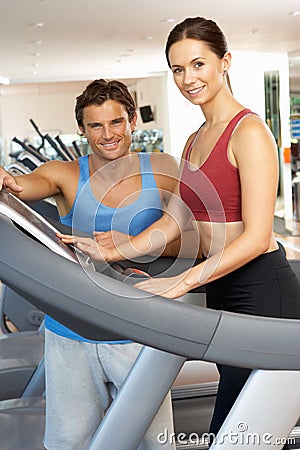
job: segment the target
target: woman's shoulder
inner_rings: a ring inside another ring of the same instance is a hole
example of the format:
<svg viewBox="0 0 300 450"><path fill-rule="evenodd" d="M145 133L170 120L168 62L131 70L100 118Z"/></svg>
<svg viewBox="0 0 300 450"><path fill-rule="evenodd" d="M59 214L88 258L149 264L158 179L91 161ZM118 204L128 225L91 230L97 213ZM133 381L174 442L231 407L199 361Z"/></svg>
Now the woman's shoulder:
<svg viewBox="0 0 300 450"><path fill-rule="evenodd" d="M236 156L239 154L246 154L245 148L250 150L253 155L257 152L261 152L261 149L265 148L269 148L273 150L276 146L275 139L268 125L259 115L254 113L250 113L241 120L234 132L231 139L230 146L233 152Z"/></svg>
<svg viewBox="0 0 300 450"><path fill-rule="evenodd" d="M245 115L239 122L235 130L234 134L237 138L240 137L254 133L270 133L270 130L266 122L256 113L250 110L249 110L248 114Z"/></svg>
<svg viewBox="0 0 300 450"><path fill-rule="evenodd" d="M182 153L182 158L185 159L188 152L193 145L194 142L198 134L199 130L200 129L198 129L189 136L185 144L184 149Z"/></svg>

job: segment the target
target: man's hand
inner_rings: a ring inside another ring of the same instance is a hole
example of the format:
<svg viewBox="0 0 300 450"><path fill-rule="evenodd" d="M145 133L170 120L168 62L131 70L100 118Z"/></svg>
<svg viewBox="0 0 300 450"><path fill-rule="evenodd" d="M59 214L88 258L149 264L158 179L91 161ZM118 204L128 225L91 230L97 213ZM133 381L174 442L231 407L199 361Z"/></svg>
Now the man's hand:
<svg viewBox="0 0 300 450"><path fill-rule="evenodd" d="M113 252L112 249L107 248L99 246L95 240L91 238L87 238L57 233L57 236L66 244L72 244L85 254L89 256L92 260L97 261L110 261Z"/></svg>
<svg viewBox="0 0 300 450"><path fill-rule="evenodd" d="M94 232L95 239L98 244L102 247L106 247L108 249L115 249L122 244L130 242L129 241L131 236L124 233L119 232L115 230L110 230L112 231L102 232Z"/></svg>
<svg viewBox="0 0 300 450"><path fill-rule="evenodd" d="M23 191L23 187L17 184L16 179L12 175L5 171L3 167L1 165L0 168L0 191L4 188L6 188L13 192L18 193L22 192Z"/></svg>

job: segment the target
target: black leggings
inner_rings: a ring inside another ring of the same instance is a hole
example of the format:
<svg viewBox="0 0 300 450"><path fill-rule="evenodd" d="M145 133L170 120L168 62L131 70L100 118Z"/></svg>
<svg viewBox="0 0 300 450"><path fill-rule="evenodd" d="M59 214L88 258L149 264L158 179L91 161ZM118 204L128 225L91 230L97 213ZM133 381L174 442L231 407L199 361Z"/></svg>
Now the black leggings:
<svg viewBox="0 0 300 450"><path fill-rule="evenodd" d="M279 248L278 250L262 255L230 274L206 285L207 308L251 315L300 319L300 284L286 258L283 250ZM217 434L230 410L251 372L251 369L234 367L222 365L218 365L220 376L218 392L214 411L210 427L210 433ZM283 448L288 450L288 445Z"/></svg>

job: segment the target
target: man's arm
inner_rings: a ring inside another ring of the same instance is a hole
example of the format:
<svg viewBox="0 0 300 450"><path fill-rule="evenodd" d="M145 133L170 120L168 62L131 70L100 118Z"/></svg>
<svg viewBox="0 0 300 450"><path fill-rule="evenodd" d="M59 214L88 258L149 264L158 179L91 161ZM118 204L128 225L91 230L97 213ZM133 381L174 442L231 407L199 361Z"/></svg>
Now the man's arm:
<svg viewBox="0 0 300 450"><path fill-rule="evenodd" d="M23 187L17 183L16 177L13 176L8 172L1 166L0 167L0 191L4 188L8 189L18 195L19 195L21 191L22 193Z"/></svg>
<svg viewBox="0 0 300 450"><path fill-rule="evenodd" d="M2 167L0 167L0 189L6 188L19 197L21 200L30 202L39 200L50 197L59 193L61 188L61 181L64 177L64 162L60 161L50 161L43 164L32 172L33 173L23 175L13 176Z"/></svg>

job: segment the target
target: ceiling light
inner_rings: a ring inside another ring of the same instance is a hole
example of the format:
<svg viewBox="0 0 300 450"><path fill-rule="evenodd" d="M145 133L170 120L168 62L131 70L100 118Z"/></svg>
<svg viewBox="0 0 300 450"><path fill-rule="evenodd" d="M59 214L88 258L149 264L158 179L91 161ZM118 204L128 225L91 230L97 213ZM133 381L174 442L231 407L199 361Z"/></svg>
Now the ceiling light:
<svg viewBox="0 0 300 450"><path fill-rule="evenodd" d="M252 35L257 35L261 33L262 31L259 29L252 29L251 32Z"/></svg>
<svg viewBox="0 0 300 450"><path fill-rule="evenodd" d="M10 84L10 81L8 77L5 77L0 75L0 84L6 85Z"/></svg>
<svg viewBox="0 0 300 450"><path fill-rule="evenodd" d="M294 11L289 13L289 15L296 16L300 16L300 11L298 10L299 11Z"/></svg>
<svg viewBox="0 0 300 450"><path fill-rule="evenodd" d="M154 38L151 36L143 36L143 39L146 40L151 40Z"/></svg>
<svg viewBox="0 0 300 450"><path fill-rule="evenodd" d="M175 22L175 19L173 18L168 18L160 20L161 23L171 23Z"/></svg>
<svg viewBox="0 0 300 450"><path fill-rule="evenodd" d="M41 28L45 25L44 24L43 22L34 22L36 23L31 23L27 24L28 27Z"/></svg>

